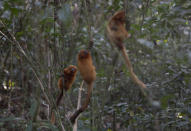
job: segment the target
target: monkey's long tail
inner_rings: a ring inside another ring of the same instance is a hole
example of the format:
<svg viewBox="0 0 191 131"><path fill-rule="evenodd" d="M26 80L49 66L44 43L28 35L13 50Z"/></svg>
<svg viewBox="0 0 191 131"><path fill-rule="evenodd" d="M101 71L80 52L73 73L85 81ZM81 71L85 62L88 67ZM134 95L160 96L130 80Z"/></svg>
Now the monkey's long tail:
<svg viewBox="0 0 191 131"><path fill-rule="evenodd" d="M54 124L55 122L55 116L53 111L52 110L51 117L51 123Z"/></svg>
<svg viewBox="0 0 191 131"><path fill-rule="evenodd" d="M82 107L73 114L70 119L71 123L74 124L77 117L84 111L85 111L85 110L88 106L88 105L90 102L91 95L93 87L93 83L92 83L88 85L88 92L85 102L84 102Z"/></svg>
<svg viewBox="0 0 191 131"><path fill-rule="evenodd" d="M63 96L63 89L61 89L61 92L58 98L57 97L56 106L58 106Z"/></svg>
<svg viewBox="0 0 191 131"><path fill-rule="evenodd" d="M146 95L144 91L144 89L146 89L147 88L145 84L140 80L138 78L135 73L134 74L133 68L127 53L126 50L126 49L123 45L123 48L121 50L123 56L125 60L125 62L130 73L130 75L133 81L139 86L140 86L142 91L144 95Z"/></svg>
<svg viewBox="0 0 191 131"><path fill-rule="evenodd" d="M159 110L160 106L160 103L157 101L155 101L153 100L151 95L148 91L148 89L144 83L140 80L138 78L134 72L133 73L133 68L130 61L127 52L126 54L126 50L124 46L121 50L122 52L122 54L125 60L125 62L130 73L130 75L133 80L136 84L140 86L141 91L143 94L147 99L152 106L158 108Z"/></svg>
<svg viewBox="0 0 191 131"><path fill-rule="evenodd" d="M60 104L61 99L63 96L63 89L61 89L61 92L58 98L57 97L56 105L58 108L59 102ZM53 111L52 110L51 117L51 123L54 124L55 122L55 115Z"/></svg>

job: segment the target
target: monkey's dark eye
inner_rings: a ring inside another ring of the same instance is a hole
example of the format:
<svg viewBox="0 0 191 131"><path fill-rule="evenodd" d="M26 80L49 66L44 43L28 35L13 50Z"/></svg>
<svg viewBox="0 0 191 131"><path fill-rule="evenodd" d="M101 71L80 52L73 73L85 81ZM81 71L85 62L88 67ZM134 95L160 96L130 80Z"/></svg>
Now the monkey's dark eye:
<svg viewBox="0 0 191 131"><path fill-rule="evenodd" d="M76 70L77 69L73 68L72 67L71 72L75 72Z"/></svg>
<svg viewBox="0 0 191 131"><path fill-rule="evenodd" d="M85 50L83 53L85 54L83 55L87 55L88 53L89 52Z"/></svg>

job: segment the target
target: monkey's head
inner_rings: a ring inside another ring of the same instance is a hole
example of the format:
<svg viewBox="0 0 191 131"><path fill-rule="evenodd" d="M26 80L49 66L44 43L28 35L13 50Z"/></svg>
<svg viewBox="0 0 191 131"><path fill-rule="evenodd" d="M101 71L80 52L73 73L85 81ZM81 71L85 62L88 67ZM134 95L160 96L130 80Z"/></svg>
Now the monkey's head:
<svg viewBox="0 0 191 131"><path fill-rule="evenodd" d="M119 11L117 12L112 16L111 21L114 21L116 25L117 24L125 24L125 11Z"/></svg>
<svg viewBox="0 0 191 131"><path fill-rule="evenodd" d="M77 71L77 67L73 65L69 65L68 67L64 69L64 74L67 75L71 75L71 76L75 75Z"/></svg>
<svg viewBox="0 0 191 131"><path fill-rule="evenodd" d="M90 57L90 52L86 50L81 50L78 55L78 58L81 59L86 59Z"/></svg>
<svg viewBox="0 0 191 131"><path fill-rule="evenodd" d="M112 42L116 44L117 47L121 50L123 47L123 42L125 39L129 37L128 31L126 30L125 23L125 11L119 11L115 13L110 19L107 26L107 34L109 38Z"/></svg>

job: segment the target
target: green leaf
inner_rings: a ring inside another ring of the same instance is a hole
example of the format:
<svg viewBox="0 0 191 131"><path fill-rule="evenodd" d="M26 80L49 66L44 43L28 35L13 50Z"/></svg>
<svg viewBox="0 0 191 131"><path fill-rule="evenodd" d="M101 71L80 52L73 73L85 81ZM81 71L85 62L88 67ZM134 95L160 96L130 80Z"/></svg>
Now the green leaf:
<svg viewBox="0 0 191 131"><path fill-rule="evenodd" d="M44 24L45 25L49 23L53 23L54 21L53 17L46 17L40 21L40 24Z"/></svg>
<svg viewBox="0 0 191 131"><path fill-rule="evenodd" d="M22 30L21 32L17 32L16 35L16 37L20 37L24 35L24 32Z"/></svg>
<svg viewBox="0 0 191 131"><path fill-rule="evenodd" d="M5 10L9 10L11 7L9 3L8 2L4 2L4 7L3 5L4 9Z"/></svg>
<svg viewBox="0 0 191 131"><path fill-rule="evenodd" d="M164 40L164 43L167 43L168 41L169 40Z"/></svg>
<svg viewBox="0 0 191 131"><path fill-rule="evenodd" d="M11 10L10 8L11 12L14 16L18 16L18 14L20 11L20 9L16 8L11 8Z"/></svg>
<svg viewBox="0 0 191 131"><path fill-rule="evenodd" d="M188 19L185 24L188 25L189 24L188 21Z"/></svg>
<svg viewBox="0 0 191 131"><path fill-rule="evenodd" d="M161 105L163 109L167 108L169 100L174 98L175 96L172 94L162 97L160 101L161 101Z"/></svg>
<svg viewBox="0 0 191 131"><path fill-rule="evenodd" d="M11 80L9 80L9 87L14 87L15 86L15 82L14 82Z"/></svg>

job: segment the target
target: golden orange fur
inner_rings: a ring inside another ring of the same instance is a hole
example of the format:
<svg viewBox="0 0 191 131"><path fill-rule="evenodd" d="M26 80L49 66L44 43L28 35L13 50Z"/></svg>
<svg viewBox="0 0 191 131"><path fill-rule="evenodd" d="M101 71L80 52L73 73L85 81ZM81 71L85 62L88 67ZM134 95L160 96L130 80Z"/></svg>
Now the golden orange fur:
<svg viewBox="0 0 191 131"><path fill-rule="evenodd" d="M119 11L115 13L109 20L107 27L107 34L110 40L111 41L116 44L116 46L120 49L122 49L123 48L122 43L125 39L129 37L128 33L125 27L125 11Z"/></svg>
<svg viewBox="0 0 191 131"><path fill-rule="evenodd" d="M78 56L78 69L82 77L87 84L91 84L96 78L96 76L95 67L93 65L92 58L89 51L83 50L81 50Z"/></svg>
<svg viewBox="0 0 191 131"><path fill-rule="evenodd" d="M80 73L80 74L85 82L86 82L88 90L88 93L85 101L80 109L78 110L72 115L70 119L72 123L74 123L76 119L79 115L82 112L87 108L90 101L91 94L93 87L93 82L95 81L96 77L96 73L95 68L92 61L92 58L89 51L85 50L81 50L78 55L78 69Z"/></svg>
<svg viewBox="0 0 191 131"><path fill-rule="evenodd" d="M113 42L118 48L122 54L124 58L125 62L126 65L129 70L130 74L131 77L134 82L141 87L141 89L144 93L143 89L146 89L146 85L140 80L138 78L134 72L130 60L126 51L126 49L123 43L124 40L129 37L128 33L125 27L125 11L118 11L110 18L107 27L107 34L111 42Z"/></svg>
<svg viewBox="0 0 191 131"><path fill-rule="evenodd" d="M64 69L64 88L66 91L71 88L72 85L75 80L77 71L77 67L73 65L70 65L70 66ZM61 85L59 82L58 80L58 85Z"/></svg>
<svg viewBox="0 0 191 131"><path fill-rule="evenodd" d="M69 65L68 67L64 69L64 74L63 76L59 78L58 83L58 87L61 91L60 94L57 99L56 104L58 106L63 96L63 90L67 91L67 90L71 88L73 83L75 80L77 71L77 67L73 65ZM51 121L54 125L55 122L55 117L53 112L52 111Z"/></svg>

